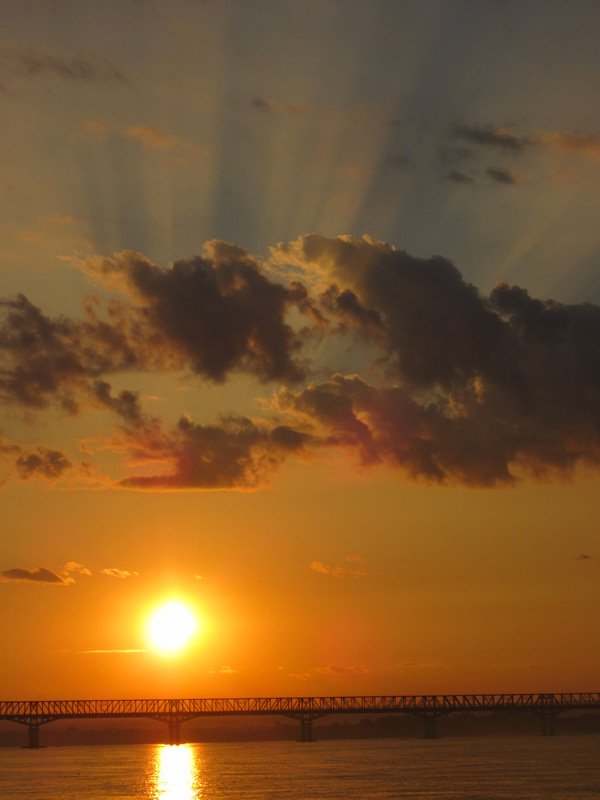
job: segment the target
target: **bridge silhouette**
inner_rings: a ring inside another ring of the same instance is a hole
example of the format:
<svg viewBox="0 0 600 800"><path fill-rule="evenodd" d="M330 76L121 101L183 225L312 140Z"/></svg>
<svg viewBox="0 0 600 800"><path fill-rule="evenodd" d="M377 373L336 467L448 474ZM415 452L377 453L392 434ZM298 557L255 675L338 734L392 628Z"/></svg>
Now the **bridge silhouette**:
<svg viewBox="0 0 600 800"><path fill-rule="evenodd" d="M419 717L424 721L424 738L436 738L436 721L439 717L458 712L480 712L523 711L539 715L542 735L554 735L554 719L560 713L576 710L600 710L600 693L482 694L284 697L164 699L50 700L0 700L0 719L26 726L28 730L28 748L35 749L40 747L40 726L60 719L107 718L147 718L167 723L169 744L180 744L182 723L195 718L221 716L284 716L300 722L300 742L313 742L313 722L317 719L334 714L408 714Z"/></svg>

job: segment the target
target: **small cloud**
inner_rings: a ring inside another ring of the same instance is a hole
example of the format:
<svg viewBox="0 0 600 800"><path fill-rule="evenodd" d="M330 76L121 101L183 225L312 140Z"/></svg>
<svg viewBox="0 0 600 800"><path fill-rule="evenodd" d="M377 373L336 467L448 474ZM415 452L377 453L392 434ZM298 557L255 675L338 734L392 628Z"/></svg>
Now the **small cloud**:
<svg viewBox="0 0 600 800"><path fill-rule="evenodd" d="M64 566L62 572L63 575L67 575L75 573L87 576L91 576L92 574L91 570L79 563L74 561L68 561Z"/></svg>
<svg viewBox="0 0 600 800"><path fill-rule="evenodd" d="M110 135L115 135L123 139L134 142L144 150L167 154L179 164L187 163L189 159L200 156L204 151L202 147L196 143L187 140L175 134L162 131L145 123L128 126L111 125L101 120L89 119L83 123L82 130L85 135L97 139L104 140Z"/></svg>
<svg viewBox="0 0 600 800"><path fill-rule="evenodd" d="M291 673L287 676L296 680L307 681L312 680L314 676L309 672L305 672L301 673Z"/></svg>
<svg viewBox="0 0 600 800"><path fill-rule="evenodd" d="M514 135L505 129L488 126L463 126L454 126L453 132L454 136L474 144L482 146L490 146L514 152L519 152L526 146L532 144L532 140L526 137Z"/></svg>
<svg viewBox="0 0 600 800"><path fill-rule="evenodd" d="M298 114L303 114L307 112L307 108L301 105L291 104L282 104L275 101L268 100L260 96L256 96L251 99L251 104L255 110L261 113L268 114L275 112Z"/></svg>
<svg viewBox="0 0 600 800"><path fill-rule="evenodd" d="M53 53L40 49L30 48L26 50L6 49L0 53L0 62L11 70L16 77L25 78L45 77L91 83L102 83L125 84L127 80L121 71L104 58L96 56L66 55L59 53Z"/></svg>
<svg viewBox="0 0 600 800"><path fill-rule="evenodd" d="M62 576L51 570L41 567L34 567L30 569L18 568L9 569L0 572L0 582L26 582L41 583L59 585L66 585L72 581L66 580Z"/></svg>
<svg viewBox="0 0 600 800"><path fill-rule="evenodd" d="M331 664L321 667L317 667L313 670L318 674L337 675L363 675L370 674L370 669L363 665L342 665Z"/></svg>
<svg viewBox="0 0 600 800"><path fill-rule="evenodd" d="M575 132L548 132L538 134L536 141L553 149L576 154L595 159L600 158L600 135L588 135Z"/></svg>
<svg viewBox="0 0 600 800"><path fill-rule="evenodd" d="M110 577L114 577L120 579L125 579L139 576L139 573L136 571L130 571L118 568L106 568L101 570L101 573L105 575Z"/></svg>
<svg viewBox="0 0 600 800"><path fill-rule="evenodd" d="M365 559L361 556L357 554L349 554L345 556L345 560L349 562L356 563L360 563L364 562Z"/></svg>
<svg viewBox="0 0 600 800"><path fill-rule="evenodd" d="M486 174L493 180L499 183L511 185L515 185L523 182L524 176L515 171L499 168L490 167L486 170Z"/></svg>
<svg viewBox="0 0 600 800"><path fill-rule="evenodd" d="M229 675L238 674L239 670L233 668L228 665L221 666L223 667L207 670L208 674L214 674Z"/></svg>
<svg viewBox="0 0 600 800"><path fill-rule="evenodd" d="M577 560L585 561L592 560L592 556L588 554L581 554L577 556L576 559Z"/></svg>
<svg viewBox="0 0 600 800"><path fill-rule="evenodd" d="M252 106L258 111L265 113L271 113L274 109L273 104L267 100L261 97L253 97L251 101Z"/></svg>
<svg viewBox="0 0 600 800"><path fill-rule="evenodd" d="M204 576L203 576L199 574L194 574L194 576L193 576L195 580L204 580Z"/></svg>
<svg viewBox="0 0 600 800"><path fill-rule="evenodd" d="M328 565L319 561L312 561L309 566L310 570L317 573L331 576L332 577L337 578L349 576L354 577L363 577L368 575L369 573L365 570L338 565ZM353 560L348 558L345 560Z"/></svg>
<svg viewBox="0 0 600 800"><path fill-rule="evenodd" d="M59 477L72 466L71 463L64 454L59 451L48 449L44 447L38 447L36 451L31 453L23 452L19 456L15 463L20 475L21 479L26 480L33 476L40 476L50 479L54 479Z"/></svg>
<svg viewBox="0 0 600 800"><path fill-rule="evenodd" d="M94 649L92 650L88 650L80 651L80 654L93 654L91 655L100 654L136 654L145 653L149 651L142 649Z"/></svg>
<svg viewBox="0 0 600 800"><path fill-rule="evenodd" d="M466 173L456 170L452 170L443 177L447 180L459 184L470 184L474 183L474 179Z"/></svg>

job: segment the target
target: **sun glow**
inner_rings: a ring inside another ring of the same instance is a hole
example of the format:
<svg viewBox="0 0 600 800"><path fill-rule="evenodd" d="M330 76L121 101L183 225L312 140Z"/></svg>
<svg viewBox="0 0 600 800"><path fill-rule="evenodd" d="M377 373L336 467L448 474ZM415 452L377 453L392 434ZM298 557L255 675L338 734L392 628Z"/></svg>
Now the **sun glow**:
<svg viewBox="0 0 600 800"><path fill-rule="evenodd" d="M153 649L164 654L176 654L185 648L199 631L199 623L197 618L190 607L178 601L170 601L161 606L152 613L148 623L148 639Z"/></svg>

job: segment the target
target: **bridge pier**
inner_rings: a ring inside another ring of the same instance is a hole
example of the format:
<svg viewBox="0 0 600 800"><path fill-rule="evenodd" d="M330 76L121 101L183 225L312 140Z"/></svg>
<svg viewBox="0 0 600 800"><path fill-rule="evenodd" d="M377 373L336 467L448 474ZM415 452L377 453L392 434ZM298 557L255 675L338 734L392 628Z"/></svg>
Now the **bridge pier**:
<svg viewBox="0 0 600 800"><path fill-rule="evenodd" d="M311 742L315 741L313 735L313 730L312 726L313 720L311 717L300 717L300 723L301 729L299 742Z"/></svg>
<svg viewBox="0 0 600 800"><path fill-rule="evenodd" d="M39 724L28 724L28 740L27 749L40 749L39 728Z"/></svg>
<svg viewBox="0 0 600 800"><path fill-rule="evenodd" d="M168 721L169 741L169 745L177 745L181 744L180 727L180 720L176 719L171 719Z"/></svg>
<svg viewBox="0 0 600 800"><path fill-rule="evenodd" d="M430 714L426 714L423 716L424 726L424 739L434 739L438 738L436 727L436 715Z"/></svg>
<svg viewBox="0 0 600 800"><path fill-rule="evenodd" d="M554 727L554 722L556 717L555 713L549 712L542 715L541 714L542 728L541 736L555 736L556 734Z"/></svg>

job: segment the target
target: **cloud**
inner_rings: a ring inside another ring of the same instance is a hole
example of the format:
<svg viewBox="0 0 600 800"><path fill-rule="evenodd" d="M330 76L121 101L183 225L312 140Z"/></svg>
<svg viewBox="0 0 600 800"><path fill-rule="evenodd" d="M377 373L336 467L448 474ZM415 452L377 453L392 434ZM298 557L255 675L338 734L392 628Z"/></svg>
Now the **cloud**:
<svg viewBox="0 0 600 800"><path fill-rule="evenodd" d="M577 155L594 160L600 158L600 134L587 134L576 131L530 131L526 134L515 133L503 128L496 128L492 126L463 126L454 126L452 132L453 136L478 146L495 148L510 153L517 154L530 147L541 147L560 152ZM439 153L440 159L445 163L455 163L463 157L468 158L470 154L469 150L464 150L464 156L460 156L460 148L442 148Z"/></svg>
<svg viewBox="0 0 600 800"><path fill-rule="evenodd" d="M302 343L284 319L289 306L300 306L307 296L304 288L297 284L284 286L271 280L246 250L218 241L205 244L205 256L176 261L170 269L162 269L140 254L125 251L110 259L93 258L82 263L82 268L102 283L127 293L142 307L138 319L141 325L145 323L147 338L166 355L175 353L197 373L219 383L233 370L252 372L263 380L297 381L302 377L303 372L293 357Z"/></svg>
<svg viewBox="0 0 600 800"><path fill-rule="evenodd" d="M46 77L63 80L96 83L126 84L128 81L122 72L107 60L99 56L87 55L67 55L60 53L53 53L45 50L32 48L20 50L5 48L0 54L0 60L3 65L9 67L16 76L24 78Z"/></svg>
<svg viewBox="0 0 600 800"><path fill-rule="evenodd" d="M492 147L515 153L519 152L532 143L531 138L516 135L503 128L495 128L492 126L474 126L458 125L453 128L453 136L473 144L486 147Z"/></svg>
<svg viewBox="0 0 600 800"><path fill-rule="evenodd" d="M80 651L80 654L86 655L91 654L91 655L102 654L141 654L149 651L142 649L94 649L92 650L88 650Z"/></svg>
<svg viewBox="0 0 600 800"><path fill-rule="evenodd" d="M553 149L564 152L577 154L588 158L595 159L600 158L600 135L594 134L592 135L575 132L541 132L536 135L536 141L541 144Z"/></svg>
<svg viewBox="0 0 600 800"><path fill-rule="evenodd" d="M277 398L279 413L288 412L321 446L354 450L364 466L381 463L401 469L408 477L476 486L513 482L523 472L536 476L568 474L577 464L600 465L600 307L589 304L569 305L534 299L521 287L499 284L487 298L465 282L455 266L441 257L421 260L367 237L340 237L333 239L310 235L274 249L272 257L318 273L323 281L333 280L353 292L360 307L377 313L383 324L375 341L388 365L385 385L370 385L357 375L336 375L295 392L282 389ZM356 315L354 324L358 333L365 331L365 322Z"/></svg>
<svg viewBox="0 0 600 800"><path fill-rule="evenodd" d="M588 554L581 554L576 557L576 560L581 560L585 561L593 559L592 558L592 556Z"/></svg>
<svg viewBox="0 0 600 800"><path fill-rule="evenodd" d="M339 565L328 565L319 561L312 561L309 566L310 570L321 574L328 575L335 578L351 576L354 577L363 577L370 574L364 569L354 567L350 567ZM345 559L351 562L355 562L358 560L363 560L356 557L348 557Z"/></svg>
<svg viewBox="0 0 600 800"><path fill-rule="evenodd" d="M486 174L494 181L502 184L515 185L523 182L524 178L521 174L515 171L502 168L492 167L486 169Z"/></svg>
<svg viewBox="0 0 600 800"><path fill-rule="evenodd" d="M62 572L64 576L70 575L74 573L79 574L86 576L91 576L92 574L91 570L79 563L74 561L69 561L63 566Z"/></svg>
<svg viewBox="0 0 600 800"><path fill-rule="evenodd" d="M264 114L270 114L276 112L299 114L303 114L307 112L307 108L301 105L287 104L282 104L275 101L269 100L259 96L255 96L250 101L253 108L257 111Z"/></svg>
<svg viewBox="0 0 600 800"><path fill-rule="evenodd" d="M111 577L117 578L122 580L133 577L138 577L139 573L136 571L130 571L114 567L112 568L106 568L101 570L101 574Z"/></svg>
<svg viewBox="0 0 600 800"><path fill-rule="evenodd" d="M187 417L182 417L174 430L164 433L156 423L125 432L121 444L139 465L168 465L168 471L147 475L136 475L123 480L120 486L138 489L209 489L222 488L249 489L256 488L269 480L275 470L292 454L300 454L310 437L287 426L266 427L243 417L223 417L218 425L197 425Z"/></svg>
<svg viewBox="0 0 600 800"><path fill-rule="evenodd" d="M459 184L470 184L474 183L474 179L466 173L456 170L452 170L444 176L446 180Z"/></svg>
<svg viewBox="0 0 600 800"><path fill-rule="evenodd" d="M202 145L183 138L175 134L162 131L146 123L127 126L119 126L96 119L88 119L83 124L83 133L87 136L96 139L104 140L109 136L116 136L134 142L146 151L166 154L170 156L172 163L184 165L204 154L205 150Z"/></svg>
<svg viewBox="0 0 600 800"><path fill-rule="evenodd" d="M59 574L43 567L34 567L30 569L18 568L8 569L0 572L0 582L26 582L41 583L59 585L67 585L69 582Z"/></svg>
<svg viewBox="0 0 600 800"><path fill-rule="evenodd" d="M79 262L79 267L114 295L104 304L88 298L80 320L48 316L23 296L0 300L0 401L28 413L53 408L71 415L97 407L111 414L119 426L96 447L120 454L127 462L130 477L105 484L136 489L253 489L266 484L288 459L340 452L352 454L361 469L384 464L404 478L476 486L513 483L525 473L537 477L567 475L578 465L600 466L600 307L590 304L565 304L533 298L522 287L499 284L486 296L467 282L452 262L442 257L418 258L370 237L308 235L273 247L270 261L263 264L241 248L220 241L209 242L203 253L162 268L141 254L126 251L109 258L96 257ZM241 372L274 386L263 403L260 419L225 413L212 422L195 422L183 414L175 424L148 415L136 390L112 388L116 376L132 372L183 373L219 383ZM60 478L72 466L69 457L57 450L0 439L0 457L21 477ZM313 344L327 332L330 361L351 348L364 373L338 372ZM324 574L352 568L315 562Z"/></svg>
<svg viewBox="0 0 600 800"><path fill-rule="evenodd" d="M33 477L54 480L62 477L64 473L71 469L72 465L66 455L60 451L39 446L34 449L28 448L7 439L0 434L0 460L5 464L13 465L19 479L25 481Z"/></svg>
<svg viewBox="0 0 600 800"><path fill-rule="evenodd" d="M62 452L42 447L38 447L35 452L22 452L17 458L15 463L21 479L26 480L33 476L39 476L51 479L55 479L61 477L65 471L71 468L72 464Z"/></svg>
<svg viewBox="0 0 600 800"><path fill-rule="evenodd" d="M225 664L223 667L217 668L207 670L208 674L234 675L239 673L239 670L233 668Z"/></svg>
<svg viewBox="0 0 600 800"><path fill-rule="evenodd" d="M363 665L346 665L328 664L328 665L314 668L315 673L338 676L341 675L366 675L371 673L370 669Z"/></svg>

